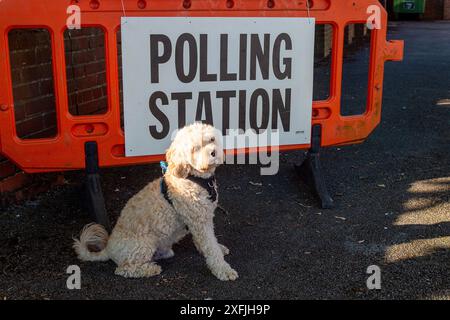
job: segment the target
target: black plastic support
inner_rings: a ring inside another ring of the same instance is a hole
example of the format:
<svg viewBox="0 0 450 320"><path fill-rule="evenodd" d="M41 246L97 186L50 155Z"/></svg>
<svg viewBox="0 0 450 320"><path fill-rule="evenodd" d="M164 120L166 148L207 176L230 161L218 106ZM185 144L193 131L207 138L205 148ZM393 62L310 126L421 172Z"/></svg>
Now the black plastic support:
<svg viewBox="0 0 450 320"><path fill-rule="evenodd" d="M93 219L98 223L104 226L109 233L111 231L111 227L109 217L107 213L100 180L98 161L98 147L96 142L85 142L85 153L86 175L85 189L88 209Z"/></svg>
<svg viewBox="0 0 450 320"><path fill-rule="evenodd" d="M311 147L308 151L305 159L301 165L296 165L295 167L302 180L309 186L320 200L321 208L326 209L330 209L334 207L334 202L330 195L329 195L325 181L321 167L320 160L321 132L321 125L313 125L312 132Z"/></svg>

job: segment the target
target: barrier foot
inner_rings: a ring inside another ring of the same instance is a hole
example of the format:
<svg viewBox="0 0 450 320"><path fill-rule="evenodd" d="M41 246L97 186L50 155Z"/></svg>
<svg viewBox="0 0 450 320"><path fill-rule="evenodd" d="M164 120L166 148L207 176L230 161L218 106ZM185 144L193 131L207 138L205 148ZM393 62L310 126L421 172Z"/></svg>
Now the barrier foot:
<svg viewBox="0 0 450 320"><path fill-rule="evenodd" d="M312 129L312 140L311 147L308 151L305 159L301 165L295 165L295 168L300 177L313 191L319 199L322 209L330 209L334 207L334 202L328 192L323 173L321 168L320 159L321 125L314 125Z"/></svg>
<svg viewBox="0 0 450 320"><path fill-rule="evenodd" d="M96 142L86 142L85 147L86 174L85 189L88 209L91 216L96 222L104 226L107 231L111 232L111 227L108 214L107 213L100 180L98 162L98 148Z"/></svg>

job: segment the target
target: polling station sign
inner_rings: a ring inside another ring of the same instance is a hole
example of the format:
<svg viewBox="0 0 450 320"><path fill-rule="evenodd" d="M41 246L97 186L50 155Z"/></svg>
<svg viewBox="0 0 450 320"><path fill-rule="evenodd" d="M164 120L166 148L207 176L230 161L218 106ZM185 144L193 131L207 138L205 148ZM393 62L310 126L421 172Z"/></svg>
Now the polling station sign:
<svg viewBox="0 0 450 320"><path fill-rule="evenodd" d="M122 41L125 147L127 156L155 155L164 154L170 144L173 131L195 121L203 121L213 125L225 134L231 130L241 129L242 134L250 130L259 134L277 132L280 145L310 144L312 99L314 42L314 18L284 18L164 17L124 17L121 22ZM254 141L252 145L237 145L236 148L268 146Z"/></svg>

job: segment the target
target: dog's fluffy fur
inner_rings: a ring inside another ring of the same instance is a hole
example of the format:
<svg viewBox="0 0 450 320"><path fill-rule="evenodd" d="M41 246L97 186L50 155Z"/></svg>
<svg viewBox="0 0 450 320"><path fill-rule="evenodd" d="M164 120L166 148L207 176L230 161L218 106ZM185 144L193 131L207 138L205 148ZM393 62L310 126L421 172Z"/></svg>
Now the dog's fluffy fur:
<svg viewBox="0 0 450 320"><path fill-rule="evenodd" d="M210 270L219 280L236 280L239 274L224 260L224 255L229 252L226 247L218 243L214 233L213 219L218 199L213 202L208 198L208 191L186 178L191 175L207 179L214 174L216 167L223 162L223 151L221 143L221 137L213 126L197 123L185 127L178 132L166 155L168 167L165 177L169 196L172 201L173 207L160 191L160 178L150 183L127 202L110 236L100 224L89 224L84 227L79 240L75 239L74 248L80 260L88 261L105 261L111 258L117 265L115 274L127 277L148 277L160 274L161 268L155 260L173 257L172 245L191 232L196 249L203 255Z"/></svg>

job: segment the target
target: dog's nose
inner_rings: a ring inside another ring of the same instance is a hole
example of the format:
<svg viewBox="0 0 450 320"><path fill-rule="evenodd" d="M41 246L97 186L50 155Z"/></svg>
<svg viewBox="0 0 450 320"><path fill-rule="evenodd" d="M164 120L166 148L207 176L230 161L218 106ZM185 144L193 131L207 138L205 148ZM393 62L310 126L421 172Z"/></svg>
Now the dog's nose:
<svg viewBox="0 0 450 320"><path fill-rule="evenodd" d="M216 154L215 150L211 152L211 156L214 157L216 156Z"/></svg>

